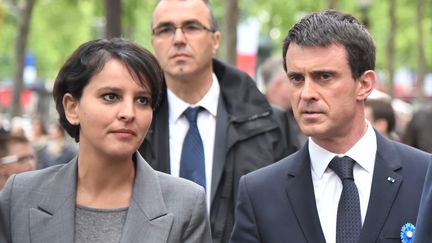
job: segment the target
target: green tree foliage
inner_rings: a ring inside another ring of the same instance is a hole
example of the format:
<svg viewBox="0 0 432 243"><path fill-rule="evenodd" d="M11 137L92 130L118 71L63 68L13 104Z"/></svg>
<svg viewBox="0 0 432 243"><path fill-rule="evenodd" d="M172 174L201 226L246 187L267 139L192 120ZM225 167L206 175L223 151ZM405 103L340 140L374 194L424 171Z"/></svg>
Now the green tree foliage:
<svg viewBox="0 0 432 243"><path fill-rule="evenodd" d="M91 39L102 37L104 28L104 1L82 0L37 0L34 10L28 45L28 51L34 53L36 57L38 77L43 80L52 80L68 55L80 44ZM264 1L248 0L239 0L240 14L240 21L250 16L256 16L261 22L261 32L263 37L267 38L273 42L275 55L280 55L282 41L289 28L300 18L309 12L328 8L329 0L310 0L294 1L268 0ZM417 64L416 45L417 41L416 20L416 1L406 0L396 0L398 25L395 47L395 68L404 66L416 70ZM157 0L129 0L122 2L122 22L123 36L134 40L151 50L151 12ZM372 0L367 16L369 20L369 30L377 44L377 68L382 69L386 68L386 44L389 28L388 1ZM0 23L0 81L11 76L12 72L14 39L16 35L16 23L11 12L4 3L0 2L3 8ZM432 72L432 16L432 0L425 0L426 5L424 25L425 31L425 54L428 72ZM358 1L348 0L337 0L336 5L339 10L351 13L360 19L364 17L358 5ZM219 26L224 16L223 1L212 0Z"/></svg>
<svg viewBox="0 0 432 243"><path fill-rule="evenodd" d="M33 53L36 57L37 70L39 78L51 80L55 76L60 67L71 52L75 49L82 43L90 39L99 37L103 28L101 22L103 18L94 16L95 8L93 1L66 1L44 0L39 0L36 5L34 11L34 16L32 20L28 51Z"/></svg>
<svg viewBox="0 0 432 243"><path fill-rule="evenodd" d="M16 26L18 25L17 20L11 13L11 10L8 9L7 6L0 3L2 10L2 14L0 22L1 22L0 29L0 80L4 79L11 80L13 75L12 68L15 61L13 57L14 51L14 47L17 29Z"/></svg>

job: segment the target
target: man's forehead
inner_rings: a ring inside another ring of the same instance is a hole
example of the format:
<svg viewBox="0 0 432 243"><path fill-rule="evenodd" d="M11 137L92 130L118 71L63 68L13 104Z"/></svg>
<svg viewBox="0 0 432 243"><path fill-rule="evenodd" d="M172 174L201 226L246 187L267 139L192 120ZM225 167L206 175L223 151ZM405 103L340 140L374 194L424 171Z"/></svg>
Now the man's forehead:
<svg viewBox="0 0 432 243"><path fill-rule="evenodd" d="M152 20L153 22L157 21L158 23L163 22L183 22L196 19L207 18L207 20L210 16L210 12L207 5L201 0L163 0L158 3L155 8L153 12Z"/></svg>
<svg viewBox="0 0 432 243"><path fill-rule="evenodd" d="M178 15L179 14L183 13L179 10L193 10L196 12L201 12L206 9L207 10L205 13L209 12L208 6L204 1L200 0L161 0L155 7L153 13L153 15L157 14L158 15L164 15L164 11L168 10L172 10L177 11Z"/></svg>

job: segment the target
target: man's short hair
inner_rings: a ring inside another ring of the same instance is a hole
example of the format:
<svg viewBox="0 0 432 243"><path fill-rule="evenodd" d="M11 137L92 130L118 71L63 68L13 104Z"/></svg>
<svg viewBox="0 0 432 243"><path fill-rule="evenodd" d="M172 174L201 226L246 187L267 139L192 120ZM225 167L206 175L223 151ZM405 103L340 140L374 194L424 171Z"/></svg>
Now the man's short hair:
<svg viewBox="0 0 432 243"><path fill-rule="evenodd" d="M363 25L355 18L351 15L342 13L335 10L325 10L327 11L315 12L303 18L290 29L283 43L283 51L284 67L286 70L286 56L289 45L293 43L303 47L312 46L319 46L326 47L334 44L343 46L347 53L347 60L352 72L352 76L355 80L362 75L366 70L375 70L375 60L376 50L375 45L371 36Z"/></svg>

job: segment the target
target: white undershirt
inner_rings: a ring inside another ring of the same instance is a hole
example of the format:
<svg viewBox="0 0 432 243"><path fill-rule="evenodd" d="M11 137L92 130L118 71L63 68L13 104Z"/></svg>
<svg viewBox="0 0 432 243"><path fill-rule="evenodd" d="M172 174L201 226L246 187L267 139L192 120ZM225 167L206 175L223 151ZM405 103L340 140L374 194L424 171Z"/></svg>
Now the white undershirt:
<svg viewBox="0 0 432 243"><path fill-rule="evenodd" d="M209 90L201 100L195 104L188 104L175 95L172 91L168 89L167 92L169 111L169 135L170 157L170 162L171 174L178 177L180 169L180 161L183 142L189 127L189 123L186 117L181 114L190 106L195 107L200 106L206 109L199 112L197 120L197 124L203 144L205 163L206 187L206 198L208 211L210 208L210 202L213 159L213 154L215 135L217 109L220 92L220 87L216 75L213 74L212 84Z"/></svg>
<svg viewBox="0 0 432 243"><path fill-rule="evenodd" d="M311 170L317 209L322 229L327 243L332 243L336 242L336 228L338 204L342 190L342 182L333 170L327 168L333 157L337 155L321 147L315 143L309 137L309 150L311 161ZM376 134L370 123L366 120L368 128L366 132L360 140L345 154L339 156L347 155L356 161L353 172L354 178L359 194L362 224L365 218L369 200L371 188L377 148Z"/></svg>

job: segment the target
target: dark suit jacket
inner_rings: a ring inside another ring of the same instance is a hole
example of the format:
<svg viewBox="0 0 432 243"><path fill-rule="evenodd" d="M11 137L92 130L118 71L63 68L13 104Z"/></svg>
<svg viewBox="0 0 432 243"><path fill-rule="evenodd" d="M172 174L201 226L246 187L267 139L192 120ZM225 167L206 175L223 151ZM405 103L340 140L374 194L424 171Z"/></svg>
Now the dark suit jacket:
<svg viewBox="0 0 432 243"><path fill-rule="evenodd" d="M286 115L282 110L271 107L264 96L260 92L251 78L243 72L214 60L213 69L219 81L221 91L219 101L216 122L215 142L211 186L211 206L210 219L213 239L213 243L222 242L228 242L232 228L238 183L242 175L275 162L293 152L293 147L289 146L286 141L288 130ZM164 172L170 173L169 133L168 120L168 104L167 97L165 92L158 108L154 113L151 128L139 150L145 159L154 169Z"/></svg>
<svg viewBox="0 0 432 243"><path fill-rule="evenodd" d="M419 210L414 240L415 243L428 243L432 242L432 166L429 166L428 172L426 177Z"/></svg>
<svg viewBox="0 0 432 243"><path fill-rule="evenodd" d="M236 219L231 239L231 243L254 243L259 242L274 243L278 242L283 243L324 243L325 239L321 228L315 200L308 147L307 143L300 151L274 164L241 177L236 214ZM360 238L360 243L387 242L401 242L400 237L401 227L408 222L415 223L417 215L421 193L428 164L432 161L431 155L399 143L390 141L377 133L377 151L371 191L367 212ZM394 182L388 181L388 177L395 178Z"/></svg>

